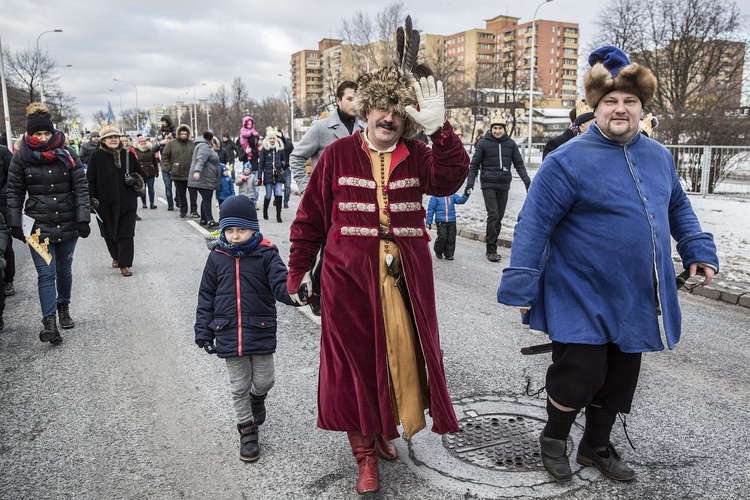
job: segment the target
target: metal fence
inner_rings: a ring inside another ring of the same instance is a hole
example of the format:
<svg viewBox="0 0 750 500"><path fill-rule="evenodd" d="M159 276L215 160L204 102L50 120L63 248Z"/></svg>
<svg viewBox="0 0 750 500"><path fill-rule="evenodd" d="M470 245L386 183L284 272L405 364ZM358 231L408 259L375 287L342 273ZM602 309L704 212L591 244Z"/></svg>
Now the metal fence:
<svg viewBox="0 0 750 500"><path fill-rule="evenodd" d="M686 192L704 195L708 194L739 197L750 197L750 146L716 146L694 145L664 145L673 155L678 175ZM528 161L528 152L525 145L519 145L524 162L531 168L538 167L541 162L545 143L532 143L531 156L531 161Z"/></svg>

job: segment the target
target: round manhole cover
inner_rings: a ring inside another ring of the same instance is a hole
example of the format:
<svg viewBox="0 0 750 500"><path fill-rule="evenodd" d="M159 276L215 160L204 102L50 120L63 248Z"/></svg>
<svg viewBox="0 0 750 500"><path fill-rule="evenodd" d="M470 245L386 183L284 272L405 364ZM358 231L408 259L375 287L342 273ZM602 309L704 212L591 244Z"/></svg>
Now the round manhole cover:
<svg viewBox="0 0 750 500"><path fill-rule="evenodd" d="M458 433L443 435L443 444L451 455L465 462L493 470L519 472L544 470L540 455L539 444L539 436L545 425L543 420L527 415L505 414L485 414L463 418L459 421L460 429Z"/></svg>

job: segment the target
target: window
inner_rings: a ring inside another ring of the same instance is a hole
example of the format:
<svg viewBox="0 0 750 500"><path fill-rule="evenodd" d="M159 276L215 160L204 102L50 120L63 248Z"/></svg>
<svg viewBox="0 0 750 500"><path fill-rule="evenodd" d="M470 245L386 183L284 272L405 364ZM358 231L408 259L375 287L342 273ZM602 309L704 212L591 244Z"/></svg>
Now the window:
<svg viewBox="0 0 750 500"><path fill-rule="evenodd" d="M563 52L566 55L577 55L577 53L576 49L569 48L565 48Z"/></svg>

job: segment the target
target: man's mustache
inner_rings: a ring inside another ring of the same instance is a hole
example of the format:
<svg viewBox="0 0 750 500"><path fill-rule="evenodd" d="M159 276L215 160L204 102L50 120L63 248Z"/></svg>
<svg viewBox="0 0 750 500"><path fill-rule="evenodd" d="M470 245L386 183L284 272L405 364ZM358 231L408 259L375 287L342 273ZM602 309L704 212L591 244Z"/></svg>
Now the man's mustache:
<svg viewBox="0 0 750 500"><path fill-rule="evenodd" d="M397 130L398 127L396 123L392 122L388 122L383 120L380 120L376 122L376 126L388 129L389 130L393 131Z"/></svg>

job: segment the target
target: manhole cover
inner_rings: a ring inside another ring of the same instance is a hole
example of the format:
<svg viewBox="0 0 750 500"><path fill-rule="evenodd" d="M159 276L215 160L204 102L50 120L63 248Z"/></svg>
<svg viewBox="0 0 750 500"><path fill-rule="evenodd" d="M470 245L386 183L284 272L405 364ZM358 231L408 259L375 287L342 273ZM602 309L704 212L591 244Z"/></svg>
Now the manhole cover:
<svg viewBox="0 0 750 500"><path fill-rule="evenodd" d="M474 465L494 470L520 472L544 470L539 451L539 436L545 425L544 421L531 416L508 414L484 414L464 418L459 421L460 429L458 433L443 435L443 444L450 454L458 459Z"/></svg>

